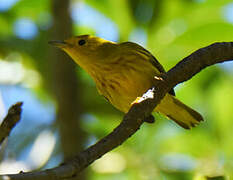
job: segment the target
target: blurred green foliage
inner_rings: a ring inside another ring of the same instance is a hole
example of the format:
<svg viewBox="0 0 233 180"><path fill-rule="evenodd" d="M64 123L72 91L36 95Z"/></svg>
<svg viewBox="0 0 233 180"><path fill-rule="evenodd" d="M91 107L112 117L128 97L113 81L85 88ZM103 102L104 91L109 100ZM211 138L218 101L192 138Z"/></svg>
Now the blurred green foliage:
<svg viewBox="0 0 233 180"><path fill-rule="evenodd" d="M233 123L233 66L231 62L223 65L218 65L204 70L189 81L179 85L176 89L176 96L184 102L200 112L204 116L205 122L190 131L184 130L160 115L156 114L156 124L144 124L137 133L121 146L94 163L89 169L88 178L95 180L103 180L107 179L118 180L130 179L135 180L187 180L192 179L196 180L209 179L208 177L223 175L228 179L233 179L233 143L232 139ZM88 0L80 2L74 0L71 5L71 9L75 6L79 7L86 6L101 14L115 25L119 41L126 41L130 39L138 40L141 36L146 37L141 42L152 52L166 69L173 67L177 62L199 48L218 41L233 41L233 5L232 0L130 0ZM13 53L18 53L22 57L20 62L26 67L40 74L45 73L48 47L47 42L50 38L48 31L51 27L52 19L48 0L33 1L29 0L18 0L11 8L0 11L0 59L6 60ZM94 83L86 73L77 67L77 73L82 83L85 112L82 123L83 128L89 135L88 145L110 132L120 121L123 114L117 111L97 93ZM16 34L15 24L20 18L25 18L35 23L37 30L36 35L28 39L23 38ZM41 76L41 82L30 88L42 101L51 101L51 97L43 85L43 76ZM98 36L96 29L90 24L77 23L74 19L74 34L84 34L91 33ZM24 147L17 145L17 151L21 152ZM140 33L135 35L131 32L139 29ZM32 139L27 137L27 143L32 143ZM59 151L54 150L54 157ZM98 24L95 26L104 26L104 24ZM32 137L29 133L24 136ZM94 25L96 19L92 19ZM28 83L22 80L22 84Z"/></svg>

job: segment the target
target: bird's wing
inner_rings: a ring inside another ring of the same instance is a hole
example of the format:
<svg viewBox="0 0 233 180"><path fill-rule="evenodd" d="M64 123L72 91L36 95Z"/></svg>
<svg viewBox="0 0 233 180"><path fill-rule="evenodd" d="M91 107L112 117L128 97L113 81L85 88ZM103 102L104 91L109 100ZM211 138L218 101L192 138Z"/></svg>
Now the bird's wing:
<svg viewBox="0 0 233 180"><path fill-rule="evenodd" d="M122 46L131 47L134 51L136 48L137 52L138 52L149 57L149 61L150 61L152 65L156 67L156 70L157 68L159 72L162 73L166 72L162 65L159 62L150 52L141 46L135 43L131 42L126 42L118 44ZM174 89L172 89L169 91L169 95L170 94L175 96L175 92Z"/></svg>

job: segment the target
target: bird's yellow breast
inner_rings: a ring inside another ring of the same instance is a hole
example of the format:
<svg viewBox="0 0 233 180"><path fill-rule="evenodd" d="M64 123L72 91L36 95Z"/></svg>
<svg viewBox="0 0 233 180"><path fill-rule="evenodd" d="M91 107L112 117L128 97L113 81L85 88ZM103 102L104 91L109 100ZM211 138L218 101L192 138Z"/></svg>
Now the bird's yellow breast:
<svg viewBox="0 0 233 180"><path fill-rule="evenodd" d="M101 67L102 71L96 75L96 74L92 76L95 81L97 86L98 92L104 96L109 100L111 104L121 111L126 113L129 109L131 104L136 98L140 96L148 90L153 84L154 79L154 75L158 75L158 71L151 65L149 61L141 61L141 66L136 66L131 62L127 62L121 59L119 62L111 66ZM117 67L121 65L121 68Z"/></svg>

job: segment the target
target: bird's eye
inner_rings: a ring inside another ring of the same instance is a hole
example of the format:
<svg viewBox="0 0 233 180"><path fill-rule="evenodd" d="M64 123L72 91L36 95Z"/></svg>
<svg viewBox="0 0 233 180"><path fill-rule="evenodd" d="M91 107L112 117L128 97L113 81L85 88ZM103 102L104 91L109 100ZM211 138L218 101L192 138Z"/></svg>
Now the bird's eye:
<svg viewBox="0 0 233 180"><path fill-rule="evenodd" d="M78 43L81 47L83 45L87 42L86 41L82 39L83 40L79 40Z"/></svg>

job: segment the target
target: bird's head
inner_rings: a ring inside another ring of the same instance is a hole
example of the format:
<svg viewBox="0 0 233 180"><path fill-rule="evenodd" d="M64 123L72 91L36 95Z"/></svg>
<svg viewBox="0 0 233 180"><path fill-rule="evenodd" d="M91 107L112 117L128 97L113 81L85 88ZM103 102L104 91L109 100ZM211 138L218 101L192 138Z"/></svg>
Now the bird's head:
<svg viewBox="0 0 233 180"><path fill-rule="evenodd" d="M117 44L113 42L105 40L101 38L89 35L83 35L79 36L74 36L68 39L61 41L49 41L49 43L65 51L75 62L88 71L89 68L96 65L96 64L100 65L104 63L109 60L109 55L113 54L115 50L115 48Z"/></svg>

